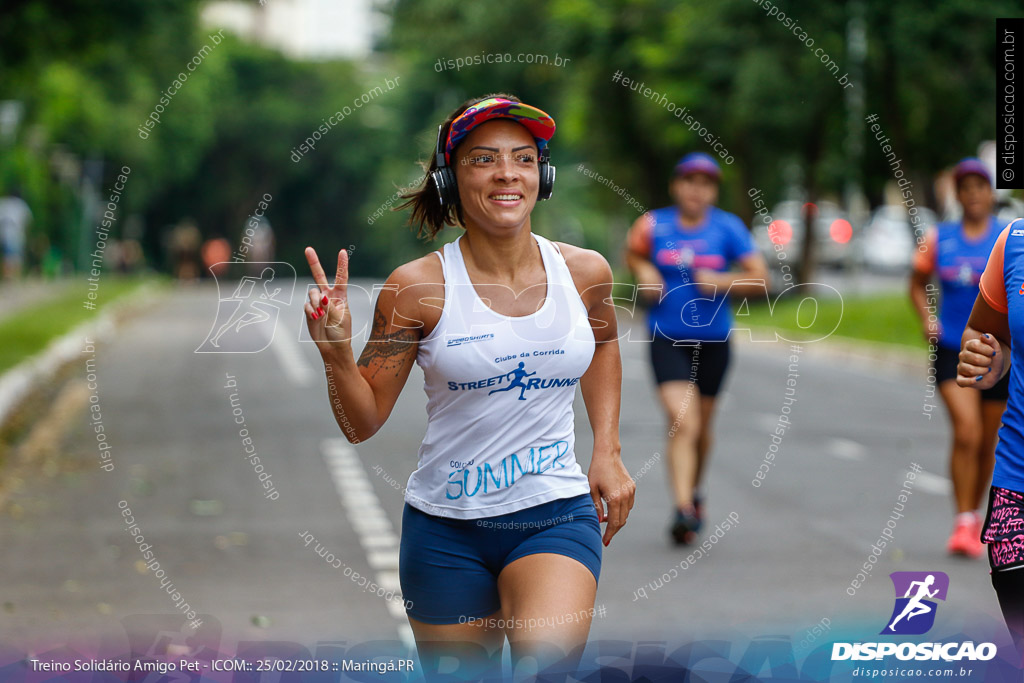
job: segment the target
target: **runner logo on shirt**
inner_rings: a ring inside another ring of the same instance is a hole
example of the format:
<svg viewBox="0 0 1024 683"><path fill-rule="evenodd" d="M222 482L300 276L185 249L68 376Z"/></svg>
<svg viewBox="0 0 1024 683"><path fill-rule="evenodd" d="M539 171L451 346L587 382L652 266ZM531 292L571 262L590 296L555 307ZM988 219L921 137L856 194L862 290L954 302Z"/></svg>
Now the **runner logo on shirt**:
<svg viewBox="0 0 1024 683"><path fill-rule="evenodd" d="M501 392L514 392L518 390L518 400L526 400L525 394L528 390L557 388L576 385L580 377L570 378L538 378L536 371L532 372L527 371L524 361L520 361L516 367L509 371L501 374L475 381L465 382L448 381L448 388L452 391L461 391L474 390L495 387L487 392L488 396ZM534 352L538 354L545 354L554 352ZM500 360L508 360L515 357L511 356Z"/></svg>

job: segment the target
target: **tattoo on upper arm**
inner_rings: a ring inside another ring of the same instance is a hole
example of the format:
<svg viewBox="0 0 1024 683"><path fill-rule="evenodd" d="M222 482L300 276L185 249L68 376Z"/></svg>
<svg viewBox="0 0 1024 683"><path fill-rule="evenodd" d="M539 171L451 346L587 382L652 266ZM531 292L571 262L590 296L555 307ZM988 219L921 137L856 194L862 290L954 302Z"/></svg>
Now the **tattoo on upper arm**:
<svg viewBox="0 0 1024 683"><path fill-rule="evenodd" d="M419 338L419 329L401 328L386 334L387 321L379 307L375 310L373 324L370 337L359 358L357 365L372 369L372 376L376 377L379 372L393 372L396 378L407 360L410 350L414 351Z"/></svg>

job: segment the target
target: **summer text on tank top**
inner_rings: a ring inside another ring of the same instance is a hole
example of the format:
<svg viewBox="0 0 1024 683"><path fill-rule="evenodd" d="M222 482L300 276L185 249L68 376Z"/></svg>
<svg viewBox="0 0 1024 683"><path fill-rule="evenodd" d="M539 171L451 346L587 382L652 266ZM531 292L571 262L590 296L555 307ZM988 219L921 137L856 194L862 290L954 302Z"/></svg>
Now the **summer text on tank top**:
<svg viewBox="0 0 1024 683"><path fill-rule="evenodd" d="M541 307L529 316L509 317L494 312L480 299L469 277L459 246L461 237L443 248L444 306L436 327L420 341L416 360L425 374L428 424L418 455L418 467L410 477L404 498L410 505L432 515L462 519L491 517L590 492L588 480L575 459L573 398L580 378L589 367L595 348L595 338L585 308L563 257L549 240L534 234L547 276L546 297Z"/></svg>

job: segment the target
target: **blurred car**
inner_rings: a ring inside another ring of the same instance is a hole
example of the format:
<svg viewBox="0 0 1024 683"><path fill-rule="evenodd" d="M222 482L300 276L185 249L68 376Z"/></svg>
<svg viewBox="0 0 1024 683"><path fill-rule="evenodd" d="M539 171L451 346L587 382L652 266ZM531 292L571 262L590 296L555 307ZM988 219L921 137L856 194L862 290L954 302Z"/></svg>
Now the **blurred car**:
<svg viewBox="0 0 1024 683"><path fill-rule="evenodd" d="M880 206L875 209L869 222L854 242L854 259L857 264L871 271L892 273L909 272L918 240L911 218L902 204ZM919 206L917 227L923 240L923 233L936 224L937 216L933 211Z"/></svg>
<svg viewBox="0 0 1024 683"><path fill-rule="evenodd" d="M805 218L809 212L814 212L816 263L828 267L841 268L847 265L852 254L851 247L853 232L850 222L837 204L823 200L816 205L789 200L778 203L770 214L773 220L770 225L765 225L761 216L755 215L752 225L755 242L772 269L779 269L784 262L795 269L801 261L805 231ZM780 260L774 247L775 243L783 245L786 257L784 261Z"/></svg>

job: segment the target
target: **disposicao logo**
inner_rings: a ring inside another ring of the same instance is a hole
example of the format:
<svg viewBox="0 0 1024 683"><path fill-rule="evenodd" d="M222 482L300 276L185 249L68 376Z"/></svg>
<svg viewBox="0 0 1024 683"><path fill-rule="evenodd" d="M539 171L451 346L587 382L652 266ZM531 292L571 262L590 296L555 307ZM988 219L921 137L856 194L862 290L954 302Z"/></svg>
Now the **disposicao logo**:
<svg viewBox="0 0 1024 683"><path fill-rule="evenodd" d="M896 597L894 608L887 625L879 634L920 635L930 630L934 623L937 606L936 600L945 601L949 585L949 576L942 572L916 572L902 571L890 573L890 577L894 585Z"/></svg>
<svg viewBox="0 0 1024 683"><path fill-rule="evenodd" d="M946 601L949 584L949 576L939 571L917 572L902 571L890 573L895 593L895 602L891 615L879 635L919 635L927 633L934 625L938 605L937 600ZM879 660L891 655L900 660L934 660L953 661L958 660L983 661L993 659L997 652L996 645L988 642L977 644L971 641L961 642L925 642L921 643L897 642L834 643L831 660Z"/></svg>

